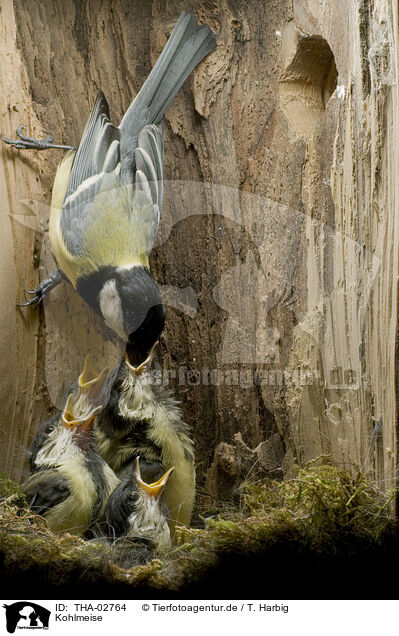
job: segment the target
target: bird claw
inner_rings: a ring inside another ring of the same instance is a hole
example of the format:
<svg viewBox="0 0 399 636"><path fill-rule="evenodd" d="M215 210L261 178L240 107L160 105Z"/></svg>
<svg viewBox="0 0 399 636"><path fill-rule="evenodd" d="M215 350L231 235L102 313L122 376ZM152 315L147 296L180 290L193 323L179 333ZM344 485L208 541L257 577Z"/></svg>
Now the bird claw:
<svg viewBox="0 0 399 636"><path fill-rule="evenodd" d="M36 294L33 298L28 301L24 303L19 303L15 306L19 307L26 307L32 305L38 305L43 299L43 295L41 294ZM30 293L32 292L27 292Z"/></svg>
<svg viewBox="0 0 399 636"><path fill-rule="evenodd" d="M42 282L36 289L32 290L23 290L29 294L34 294L33 298L32 298L24 303L17 304L17 307L25 307L33 305L39 305L42 301L47 292L51 289L50 285L43 285L48 282L47 280ZM48 286L50 288L47 290Z"/></svg>
<svg viewBox="0 0 399 636"><path fill-rule="evenodd" d="M75 147L55 144L53 144L53 138L51 135L47 135L43 140L39 140L32 137L27 136L22 133L23 128L25 128L25 125L20 125L15 132L19 139L15 140L10 139L0 134L0 139L4 142L18 149L33 149L37 150L54 149L68 150L75 149Z"/></svg>
<svg viewBox="0 0 399 636"><path fill-rule="evenodd" d="M57 270L46 279L41 282L38 287L32 290L24 290L26 293L35 295L32 298L24 303L17 304L17 307L26 307L32 305L39 305L47 294L62 281L62 274Z"/></svg>

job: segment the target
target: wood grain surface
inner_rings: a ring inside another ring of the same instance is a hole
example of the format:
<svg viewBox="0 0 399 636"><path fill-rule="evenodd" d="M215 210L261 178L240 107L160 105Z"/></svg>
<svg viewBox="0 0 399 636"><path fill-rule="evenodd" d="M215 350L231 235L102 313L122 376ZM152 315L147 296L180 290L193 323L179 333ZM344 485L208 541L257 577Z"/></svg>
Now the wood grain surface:
<svg viewBox="0 0 399 636"><path fill-rule="evenodd" d="M195 438L199 483L203 483L217 446L224 441L234 450L238 431L250 449L279 434L284 450L283 468L289 475L293 465L325 456L342 467L367 469L384 488L394 486L396 471L397 388L398 166L398 54L397 9L392 0L334 0L200 1L1 0L0 131L10 137L21 122L35 136L51 133L58 143L77 144L97 92L101 88L109 101L112 120L116 124L143 83L182 10L189 10L214 30L219 46L186 81L165 117L165 199L159 239L151 258L152 270L168 301L168 316L158 363L181 401ZM52 181L60 154L17 151L3 146L0 153L1 233L0 391L3 404L1 466L16 479L26 472L26 448L42 419L58 404L63 389L79 371L86 351L93 351L99 364L118 360L119 346L105 339L101 326L72 290L63 284L41 310L15 310L15 302L53 268L46 233ZM35 215L36 233L14 215Z"/></svg>

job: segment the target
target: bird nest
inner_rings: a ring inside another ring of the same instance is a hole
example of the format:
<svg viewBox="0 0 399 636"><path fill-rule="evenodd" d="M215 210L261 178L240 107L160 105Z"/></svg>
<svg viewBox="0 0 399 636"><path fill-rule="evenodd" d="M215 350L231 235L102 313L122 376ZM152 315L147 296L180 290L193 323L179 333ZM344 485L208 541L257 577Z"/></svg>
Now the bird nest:
<svg viewBox="0 0 399 636"><path fill-rule="evenodd" d="M218 580L220 568L224 568L224 576L228 579L229 568L237 572L237 564L244 568L241 575L247 576L243 558L254 557L253 563L275 563L277 554L292 559L292 555L304 555L304 564L310 557L313 563L325 563L325 558L345 558L377 548L396 534L391 508L396 492L383 493L360 474L354 475L329 465L303 469L296 468L296 477L279 482L265 479L252 483L247 481L240 486L236 504L225 505L210 516L209 511L202 510L202 528L177 528L176 546L168 553L143 565L125 565L115 548L101 541L90 541L68 534L53 534L45 519L30 512L20 488L4 476L0 483L2 501L0 505L0 552L3 575L21 591L21 585L41 591L42 598L72 589L74 598L81 588L87 597L97 598L106 588L108 599L122 593L125 599L132 596L162 597L173 591L199 594L202 589L210 591L209 582ZM225 590L230 583L225 579Z"/></svg>

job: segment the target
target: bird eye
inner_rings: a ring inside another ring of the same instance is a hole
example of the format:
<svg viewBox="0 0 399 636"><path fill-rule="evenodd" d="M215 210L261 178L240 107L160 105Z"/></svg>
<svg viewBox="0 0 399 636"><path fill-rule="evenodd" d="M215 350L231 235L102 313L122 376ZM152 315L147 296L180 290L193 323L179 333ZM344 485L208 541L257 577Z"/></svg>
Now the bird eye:
<svg viewBox="0 0 399 636"><path fill-rule="evenodd" d="M47 425L45 428L44 432L47 434L48 434L55 430L55 426L53 425Z"/></svg>
<svg viewBox="0 0 399 636"><path fill-rule="evenodd" d="M137 494L133 492L129 494L128 498L129 502L133 502L137 500Z"/></svg>

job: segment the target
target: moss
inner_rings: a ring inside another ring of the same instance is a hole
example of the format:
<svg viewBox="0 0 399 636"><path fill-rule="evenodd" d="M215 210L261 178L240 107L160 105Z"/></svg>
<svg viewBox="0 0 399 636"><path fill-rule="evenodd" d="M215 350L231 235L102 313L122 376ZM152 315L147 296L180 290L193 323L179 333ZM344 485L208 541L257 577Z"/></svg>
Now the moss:
<svg viewBox="0 0 399 636"><path fill-rule="evenodd" d="M395 528L389 512L389 505L395 493L383 493L360 475L351 475L335 467L326 465L309 469L296 469L296 478L280 482L264 480L255 483L245 482L240 489L240 504L238 508L226 507L210 518L202 518L202 528L177 528L177 546L161 559L154 559L145 565L123 568L115 557L114 549L102 541L87 541L69 534L59 535L52 533L44 519L17 505L18 487L5 479L10 496L0 504L0 553L6 573L31 573L50 584L87 583L102 581L115 585L122 583L133 588L141 587L151 590L179 590L191 585L216 568L226 554L235 557L261 554L275 546L294 545L296 551L311 550L319 554L352 553L358 549L379 545Z"/></svg>
<svg viewBox="0 0 399 636"><path fill-rule="evenodd" d="M287 514L286 521L291 518L295 526L315 548L330 549L342 541L360 539L371 544L378 541L385 531L392 527L392 519L388 511L390 503L397 494L393 491L383 493L377 489L374 483L366 479L359 473L352 475L334 466L326 465L307 469L296 468L297 478L279 483L269 482L253 484L249 483L242 485L243 513L271 518L273 511L279 510Z"/></svg>
<svg viewBox="0 0 399 636"><path fill-rule="evenodd" d="M25 496L20 486L8 478L5 473L0 473L0 500L11 497L13 497L13 501L20 506L26 506L27 504Z"/></svg>

